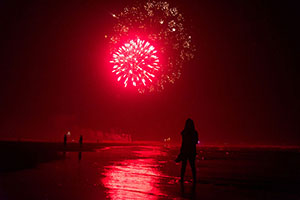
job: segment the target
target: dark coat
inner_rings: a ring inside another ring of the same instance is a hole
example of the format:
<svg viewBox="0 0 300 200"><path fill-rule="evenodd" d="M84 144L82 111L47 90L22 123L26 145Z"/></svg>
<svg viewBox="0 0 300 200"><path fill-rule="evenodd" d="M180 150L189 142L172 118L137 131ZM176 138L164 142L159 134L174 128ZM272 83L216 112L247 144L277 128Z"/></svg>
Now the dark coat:
<svg viewBox="0 0 300 200"><path fill-rule="evenodd" d="M198 142L198 135L197 131L193 130L183 130L181 134L182 136L182 143L180 153L183 159L184 158L190 158L196 156L196 145Z"/></svg>

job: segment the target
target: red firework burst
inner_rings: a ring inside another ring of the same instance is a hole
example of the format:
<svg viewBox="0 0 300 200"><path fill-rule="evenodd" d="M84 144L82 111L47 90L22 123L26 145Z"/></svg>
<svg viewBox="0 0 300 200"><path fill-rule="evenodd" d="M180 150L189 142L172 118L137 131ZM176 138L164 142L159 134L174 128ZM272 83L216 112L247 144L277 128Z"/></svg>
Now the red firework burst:
<svg viewBox="0 0 300 200"><path fill-rule="evenodd" d="M112 54L113 59L109 62L113 64L113 68L112 72L117 76L117 81L123 82L125 87L130 83L135 87L146 87L148 82L152 82L155 75L159 69L159 60L156 54L157 52L154 47L148 42L144 40L136 39L138 40L131 40L127 43L120 47L116 52Z"/></svg>

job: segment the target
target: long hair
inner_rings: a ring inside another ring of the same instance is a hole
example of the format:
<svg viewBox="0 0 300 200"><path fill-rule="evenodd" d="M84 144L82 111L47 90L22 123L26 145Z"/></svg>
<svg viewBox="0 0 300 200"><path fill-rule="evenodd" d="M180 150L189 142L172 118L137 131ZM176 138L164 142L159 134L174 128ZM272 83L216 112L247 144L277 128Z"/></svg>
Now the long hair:
<svg viewBox="0 0 300 200"><path fill-rule="evenodd" d="M183 131L186 132L191 132L195 131L195 128L194 123L192 119L188 118L186 121L185 126Z"/></svg>

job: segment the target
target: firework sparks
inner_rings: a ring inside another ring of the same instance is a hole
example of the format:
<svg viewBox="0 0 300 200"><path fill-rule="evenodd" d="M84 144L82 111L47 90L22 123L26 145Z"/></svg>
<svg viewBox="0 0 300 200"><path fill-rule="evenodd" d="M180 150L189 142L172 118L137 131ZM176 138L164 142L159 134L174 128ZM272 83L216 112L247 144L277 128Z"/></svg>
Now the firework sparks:
<svg viewBox="0 0 300 200"><path fill-rule="evenodd" d="M112 57L113 73L117 76L117 80L124 83L125 88L129 84L135 86L139 92L163 90L166 83L174 83L181 75L181 71L184 63L193 58L195 49L190 36L185 25L183 16L176 7L171 7L168 2L154 1L149 1L145 3L123 8L123 12L111 14L115 21L112 31L107 37L111 45L110 50ZM139 47L143 41L145 46L148 43L147 47ZM159 60L155 52L159 53L159 57L164 59ZM146 49L150 50L150 47L154 49L149 52L145 52ZM150 57L150 54L157 57L157 58ZM143 37L145 40L136 39ZM129 42L124 44L124 40ZM150 44L155 44L155 47ZM145 62L142 62L143 58Z"/></svg>
<svg viewBox="0 0 300 200"><path fill-rule="evenodd" d="M123 82L125 87L130 83L135 87L139 87L139 89L147 87L147 83L148 84L152 83L155 77L155 73L160 69L158 56L156 55L157 51L156 51L154 46L144 40L136 39L138 40L131 40L127 43L120 47L112 56L114 58L110 62L114 65L112 71L117 77L117 81Z"/></svg>

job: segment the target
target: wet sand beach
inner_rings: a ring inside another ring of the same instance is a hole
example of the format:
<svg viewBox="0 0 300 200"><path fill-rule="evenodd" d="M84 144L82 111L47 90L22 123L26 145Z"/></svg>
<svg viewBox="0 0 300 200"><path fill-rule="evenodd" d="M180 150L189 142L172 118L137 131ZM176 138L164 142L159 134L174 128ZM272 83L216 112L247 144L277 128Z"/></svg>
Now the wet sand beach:
<svg viewBox="0 0 300 200"><path fill-rule="evenodd" d="M300 185L300 151L296 148L280 148L202 147L197 148L197 185L193 187L190 167L188 165L184 185L179 183L180 165L174 162L179 150L179 146L174 146L159 144L87 144L80 148L77 144L71 144L65 147L61 144L49 143L1 143L0 199L127 199L299 199L300 193L298 189Z"/></svg>

